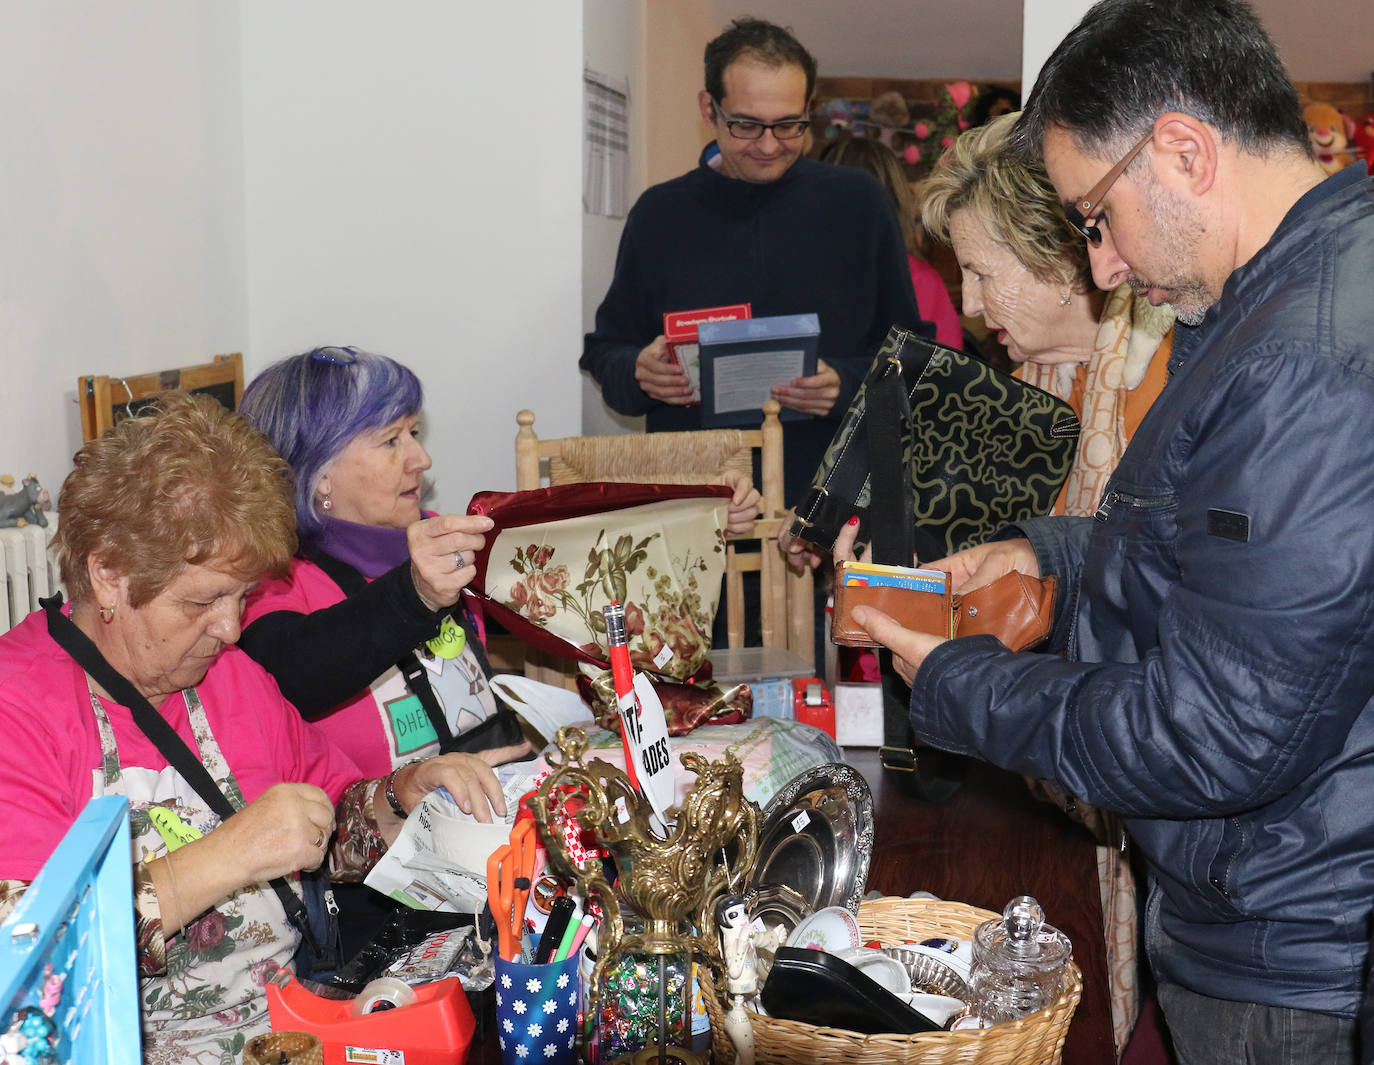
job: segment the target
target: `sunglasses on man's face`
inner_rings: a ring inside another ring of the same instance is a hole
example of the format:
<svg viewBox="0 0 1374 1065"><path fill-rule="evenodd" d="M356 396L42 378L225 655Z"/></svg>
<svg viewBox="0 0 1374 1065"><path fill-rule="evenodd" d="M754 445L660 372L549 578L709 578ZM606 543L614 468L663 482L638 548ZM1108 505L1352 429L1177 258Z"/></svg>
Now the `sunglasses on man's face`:
<svg viewBox="0 0 1374 1065"><path fill-rule="evenodd" d="M1066 208L1066 216L1070 224L1094 246L1101 246L1102 234L1099 226L1088 222L1096 222L1096 216L1102 201L1111 188L1134 159L1153 138L1153 127L1107 173L1083 198Z"/></svg>

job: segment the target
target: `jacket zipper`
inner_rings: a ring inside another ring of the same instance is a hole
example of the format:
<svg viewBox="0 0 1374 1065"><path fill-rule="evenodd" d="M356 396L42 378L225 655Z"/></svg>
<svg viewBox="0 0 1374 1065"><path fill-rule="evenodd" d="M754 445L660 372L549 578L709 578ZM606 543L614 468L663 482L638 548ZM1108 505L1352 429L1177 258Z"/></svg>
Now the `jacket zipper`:
<svg viewBox="0 0 1374 1065"><path fill-rule="evenodd" d="M1130 506L1136 506L1145 509L1155 509L1167 506L1173 502L1173 498L1143 497L1115 490L1106 493L1093 518L1100 523L1105 523L1108 519L1113 506L1120 501Z"/></svg>

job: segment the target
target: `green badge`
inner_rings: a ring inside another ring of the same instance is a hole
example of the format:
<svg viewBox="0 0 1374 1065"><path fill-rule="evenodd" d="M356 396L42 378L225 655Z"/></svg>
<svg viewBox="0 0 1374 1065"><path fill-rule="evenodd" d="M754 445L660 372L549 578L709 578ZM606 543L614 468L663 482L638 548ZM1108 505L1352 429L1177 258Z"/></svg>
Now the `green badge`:
<svg viewBox="0 0 1374 1065"><path fill-rule="evenodd" d="M409 695L384 703L389 718L397 754L405 754L438 742L437 734L418 697Z"/></svg>
<svg viewBox="0 0 1374 1065"><path fill-rule="evenodd" d="M447 660L457 659L464 650L466 639L465 631L450 614L444 618L437 636L426 643L426 647L437 657Z"/></svg>
<svg viewBox="0 0 1374 1065"><path fill-rule="evenodd" d="M174 811L162 806L151 806L148 811L149 819L164 841L169 852L175 850L185 844L201 838L201 833L192 826L186 825Z"/></svg>

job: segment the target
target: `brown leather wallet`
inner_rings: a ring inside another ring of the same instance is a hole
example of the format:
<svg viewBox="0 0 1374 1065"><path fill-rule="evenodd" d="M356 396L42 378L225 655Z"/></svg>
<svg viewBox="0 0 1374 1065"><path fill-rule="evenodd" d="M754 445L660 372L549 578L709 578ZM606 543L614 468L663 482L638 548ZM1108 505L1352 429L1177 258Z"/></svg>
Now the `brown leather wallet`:
<svg viewBox="0 0 1374 1065"><path fill-rule="evenodd" d="M855 606L875 606L908 629L946 637L992 634L1013 651L1029 650L1047 638L1053 623L1053 607L1057 583L1055 577L1037 578L1014 570L983 587L962 595L941 594L888 587L836 584L831 633L832 642L845 646L868 647L880 646L851 617Z"/></svg>

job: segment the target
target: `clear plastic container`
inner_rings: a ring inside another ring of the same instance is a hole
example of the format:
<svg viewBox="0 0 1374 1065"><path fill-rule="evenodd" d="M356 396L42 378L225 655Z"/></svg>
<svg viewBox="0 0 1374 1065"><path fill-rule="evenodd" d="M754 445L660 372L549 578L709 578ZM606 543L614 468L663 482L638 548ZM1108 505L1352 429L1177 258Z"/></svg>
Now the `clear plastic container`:
<svg viewBox="0 0 1374 1065"><path fill-rule="evenodd" d="M974 932L973 963L970 981L969 1011L988 1024L1004 1023L1031 1014L1055 1001L1062 987L1064 971L1071 956L1071 943L1063 933L1044 922L1043 910L1034 898L1024 895L1011 900L1004 909L1002 918L985 921Z"/></svg>

